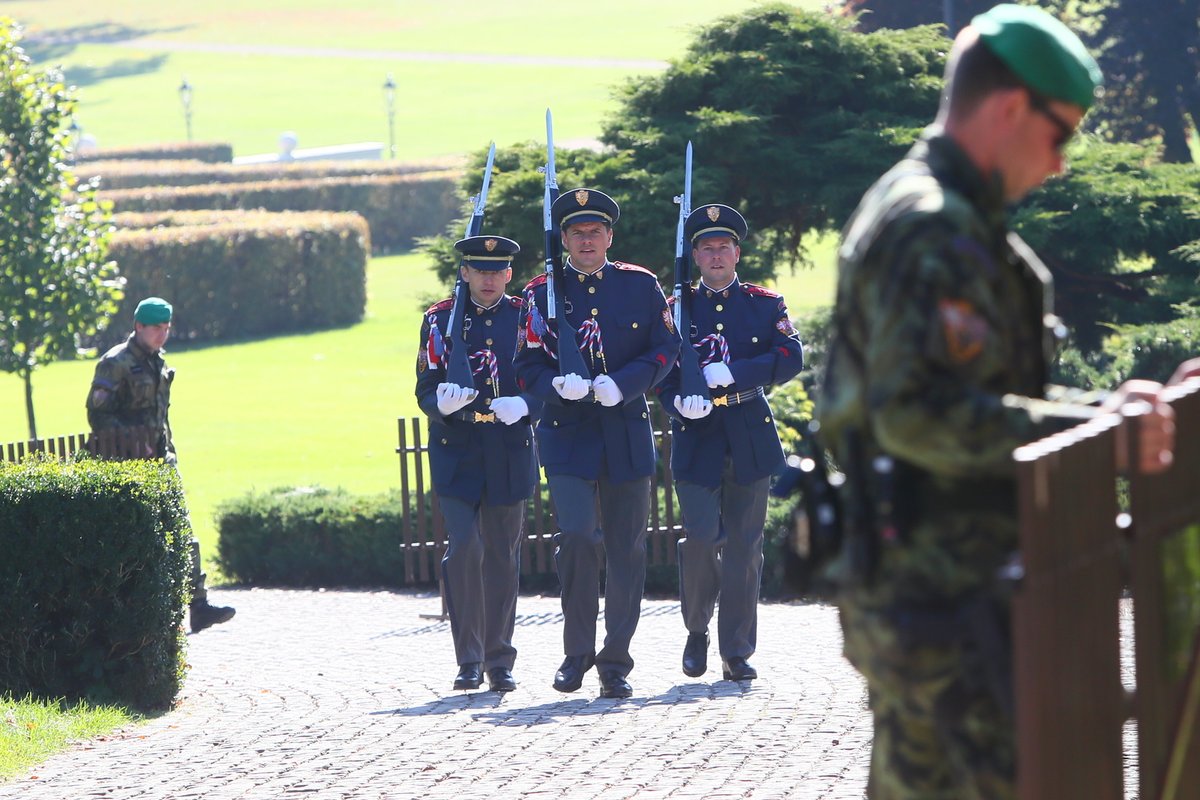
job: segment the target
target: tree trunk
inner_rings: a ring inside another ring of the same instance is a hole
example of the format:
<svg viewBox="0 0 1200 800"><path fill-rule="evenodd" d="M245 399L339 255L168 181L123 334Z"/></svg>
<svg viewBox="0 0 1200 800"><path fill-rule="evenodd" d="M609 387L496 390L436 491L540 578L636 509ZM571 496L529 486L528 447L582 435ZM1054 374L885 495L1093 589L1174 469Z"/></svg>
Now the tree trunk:
<svg viewBox="0 0 1200 800"><path fill-rule="evenodd" d="M36 422L33 401L32 369L26 369L21 371L25 386L25 399L30 441L37 439L37 435Z"/></svg>

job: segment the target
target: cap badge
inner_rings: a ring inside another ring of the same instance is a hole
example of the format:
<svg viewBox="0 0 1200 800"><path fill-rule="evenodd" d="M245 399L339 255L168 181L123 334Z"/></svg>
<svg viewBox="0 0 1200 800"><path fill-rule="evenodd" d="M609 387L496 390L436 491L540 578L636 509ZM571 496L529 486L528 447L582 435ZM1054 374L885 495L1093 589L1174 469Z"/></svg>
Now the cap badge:
<svg viewBox="0 0 1200 800"><path fill-rule="evenodd" d="M586 206L589 200L589 191L585 189L581 189L574 192L575 200L579 206Z"/></svg>
<svg viewBox="0 0 1200 800"><path fill-rule="evenodd" d="M720 215L720 209L715 206L711 206L707 209L706 213L711 222L715 222L719 219Z"/></svg>
<svg viewBox="0 0 1200 800"><path fill-rule="evenodd" d="M484 240L484 245L485 249L489 252L493 252L496 248L498 244L498 240L491 238Z"/></svg>

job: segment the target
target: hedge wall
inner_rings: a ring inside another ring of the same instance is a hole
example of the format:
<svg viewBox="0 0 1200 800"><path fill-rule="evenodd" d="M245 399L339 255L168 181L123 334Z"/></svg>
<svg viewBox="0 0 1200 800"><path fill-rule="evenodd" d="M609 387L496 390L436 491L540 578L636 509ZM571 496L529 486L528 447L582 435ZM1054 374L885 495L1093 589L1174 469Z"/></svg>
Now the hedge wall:
<svg viewBox="0 0 1200 800"><path fill-rule="evenodd" d="M20 464L0 463L0 604L0 693L120 703L145 710L169 705L180 688L184 673L185 640L181 624L188 591L190 533L179 476L171 467L152 461L109 462L90 459L66 464L54 460L29 459Z"/></svg>
<svg viewBox="0 0 1200 800"><path fill-rule="evenodd" d="M177 142L170 143L104 148L99 148L89 152L77 153L76 158L80 164L97 161L130 160L193 160L212 163L233 162L233 148L231 144L222 142Z"/></svg>
<svg viewBox="0 0 1200 800"><path fill-rule="evenodd" d="M271 211L352 211L361 214L369 223L373 247L385 251L410 247L417 238L442 233L450 222L462 216L465 202L457 193L458 172L449 170L407 175L356 176L176 187L166 187L100 191L99 199L111 201L115 212L211 209L261 209Z"/></svg>
<svg viewBox="0 0 1200 800"><path fill-rule="evenodd" d="M115 320L131 321L136 304L149 294L165 297L175 306L172 336L179 340L200 342L257 336L351 324L362 320L366 302L366 267L369 250L369 232L360 215L327 213L166 212L154 214L117 215L114 220L121 226L112 237L108 256L116 261L126 282L125 295ZM94 344L105 347L123 339L130 325L126 323L113 325Z"/></svg>
<svg viewBox="0 0 1200 800"><path fill-rule="evenodd" d="M215 513L219 532L218 561L225 576L245 584L311 587L346 586L400 586L403 581L403 563L399 548L402 513L399 493L355 497L342 490L307 487L286 487L222 502Z"/></svg>
<svg viewBox="0 0 1200 800"><path fill-rule="evenodd" d="M114 190L160 186L189 186L216 183L238 183L378 175L405 175L452 170L462 171L462 158L453 157L421 162L404 162L377 160L337 161L330 160L258 164L215 164L198 161L137 161L131 160L99 161L76 166L74 173L81 182L100 177L103 190Z"/></svg>

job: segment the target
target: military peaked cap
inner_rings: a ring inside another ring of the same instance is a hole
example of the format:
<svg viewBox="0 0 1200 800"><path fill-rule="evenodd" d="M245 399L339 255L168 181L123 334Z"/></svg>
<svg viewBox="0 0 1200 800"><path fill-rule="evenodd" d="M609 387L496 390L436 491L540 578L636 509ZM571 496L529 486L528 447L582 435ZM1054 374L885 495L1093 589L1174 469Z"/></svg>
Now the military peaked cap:
<svg viewBox="0 0 1200 800"><path fill-rule="evenodd" d="M562 229L570 225L585 222L600 222L610 226L616 222L620 213L618 204L611 197L595 189L581 188L561 193L551 206L551 218L553 223Z"/></svg>
<svg viewBox="0 0 1200 800"><path fill-rule="evenodd" d="M698 207L692 211L685 222L684 231L685 238L693 243L702 238L717 236L728 236L739 242L746 236L748 229L746 221L738 211L729 206L720 204L711 204Z"/></svg>
<svg viewBox="0 0 1200 800"><path fill-rule="evenodd" d="M492 235L477 235L458 240L454 245L455 249L461 253L464 264L478 270L497 271L509 268L515 256L521 249L516 241L503 237Z"/></svg>

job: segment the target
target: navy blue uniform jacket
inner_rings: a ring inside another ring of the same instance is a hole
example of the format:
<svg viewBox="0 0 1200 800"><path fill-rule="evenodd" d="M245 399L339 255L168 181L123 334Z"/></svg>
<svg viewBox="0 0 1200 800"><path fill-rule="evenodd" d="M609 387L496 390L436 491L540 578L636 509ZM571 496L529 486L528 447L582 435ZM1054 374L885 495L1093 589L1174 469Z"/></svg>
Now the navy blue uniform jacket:
<svg viewBox="0 0 1200 800"><path fill-rule="evenodd" d="M640 266L610 261L590 277L568 266L564 286L555 287L565 301L567 322L576 332L576 343L594 378L605 372L622 391L623 402L611 408L590 400L564 401L552 387L552 379L560 375L556 357L559 344L557 325L546 325L546 276L537 277L526 286L522 308L524 339L519 345L515 364L520 387L546 403L537 427L538 452L547 475L563 474L596 481L603 474L611 481L622 482L650 476L655 468L656 456L645 393L661 382L678 356L679 340L656 275Z"/></svg>
<svg viewBox="0 0 1200 800"><path fill-rule="evenodd" d="M494 505L509 505L530 497L537 480L537 461L530 419L524 419L508 427L498 420L490 423L467 422L454 415L445 419L437 408L436 386L446 381L445 360L448 320L453 300L447 299L429 308L424 315L417 364L416 394L420 408L428 417L430 463L434 488L439 495L471 502L485 501ZM468 353L478 395L463 411L490 414L487 404L494 397L519 395L512 363L517 344L521 299L506 295L490 310L468 302L463 324L467 326ZM535 397L523 394L533 418L541 411L541 404Z"/></svg>
<svg viewBox="0 0 1200 800"><path fill-rule="evenodd" d="M737 280L723 291L712 291L701 283L693 295L690 341L704 364L720 359L716 335L723 336L728 349L729 365L735 384L710 390L713 397L765 388L786 382L802 371L802 345L791 323L783 296L762 287ZM783 466L784 456L769 405L762 396L738 404L714 408L707 417L691 421L680 416L673 403L679 392L679 370L676 364L658 390L660 401L672 418L672 468L675 478L709 487L719 487L726 457L731 458L734 481L745 485L774 473Z"/></svg>

